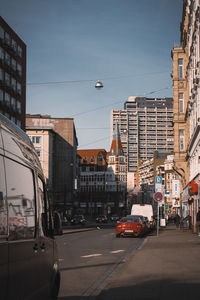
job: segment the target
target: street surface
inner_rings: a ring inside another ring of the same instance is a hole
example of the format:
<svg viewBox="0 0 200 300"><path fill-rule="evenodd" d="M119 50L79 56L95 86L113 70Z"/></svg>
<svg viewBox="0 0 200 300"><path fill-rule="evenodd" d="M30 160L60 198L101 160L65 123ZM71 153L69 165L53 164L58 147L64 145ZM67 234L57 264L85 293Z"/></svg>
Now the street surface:
<svg viewBox="0 0 200 300"><path fill-rule="evenodd" d="M144 239L142 238L136 238L128 237L119 239L115 237L115 228L106 228L97 230L98 229L70 234L64 234L56 238L57 242L61 273L61 284L59 296L59 300L80 299L85 299L90 296L91 297L96 295L100 292L113 276L125 262L126 258L137 248L141 245Z"/></svg>

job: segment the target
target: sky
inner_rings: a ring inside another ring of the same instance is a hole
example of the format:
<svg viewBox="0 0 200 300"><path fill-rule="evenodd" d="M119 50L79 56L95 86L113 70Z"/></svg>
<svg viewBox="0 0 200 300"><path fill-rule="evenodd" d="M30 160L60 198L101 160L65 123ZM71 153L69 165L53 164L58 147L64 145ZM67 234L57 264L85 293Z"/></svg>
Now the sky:
<svg viewBox="0 0 200 300"><path fill-rule="evenodd" d="M52 117L73 118L75 125L78 142L78 149L95 149L100 148L109 151L111 142L110 129L110 115L112 109L122 109L129 96L162 97L172 97L173 93L171 76L172 68L171 50L180 43L180 25L182 14L182 0L66 0L0 0L1 15L8 24L19 36L27 46L27 74L26 113L35 114L48 114ZM97 80L101 81L104 87L98 91L94 86Z"/></svg>

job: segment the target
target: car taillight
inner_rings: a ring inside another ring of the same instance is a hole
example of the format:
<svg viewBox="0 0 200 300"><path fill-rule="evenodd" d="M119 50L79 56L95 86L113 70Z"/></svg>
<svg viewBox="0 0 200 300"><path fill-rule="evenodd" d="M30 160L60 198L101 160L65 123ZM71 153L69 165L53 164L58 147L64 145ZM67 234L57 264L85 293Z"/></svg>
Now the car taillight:
<svg viewBox="0 0 200 300"><path fill-rule="evenodd" d="M136 228L138 229L136 230L141 230L141 225L139 224L137 224Z"/></svg>

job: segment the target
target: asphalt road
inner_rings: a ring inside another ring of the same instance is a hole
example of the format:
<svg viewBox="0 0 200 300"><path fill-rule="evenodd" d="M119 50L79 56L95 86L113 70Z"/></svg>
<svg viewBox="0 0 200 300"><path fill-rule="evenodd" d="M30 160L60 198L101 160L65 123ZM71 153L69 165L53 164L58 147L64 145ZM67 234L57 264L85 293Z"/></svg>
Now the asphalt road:
<svg viewBox="0 0 200 300"><path fill-rule="evenodd" d="M120 268L125 262L129 255L141 245L143 241L143 238L134 238L130 237L122 238L116 238L114 228L106 228L98 230L88 231L71 234L65 234L56 238L57 240L59 258L60 262L61 278L61 284L59 296L59 300L67 300L74 299L72 300L89 299L87 298L94 299L96 295L98 295L116 272L120 272Z"/></svg>

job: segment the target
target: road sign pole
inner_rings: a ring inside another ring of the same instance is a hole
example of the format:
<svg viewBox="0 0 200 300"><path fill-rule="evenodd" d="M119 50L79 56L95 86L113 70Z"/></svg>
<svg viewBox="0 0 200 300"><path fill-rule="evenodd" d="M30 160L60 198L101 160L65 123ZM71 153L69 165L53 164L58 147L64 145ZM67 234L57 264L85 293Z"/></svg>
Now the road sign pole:
<svg viewBox="0 0 200 300"><path fill-rule="evenodd" d="M157 202L157 237L159 233L159 202Z"/></svg>

